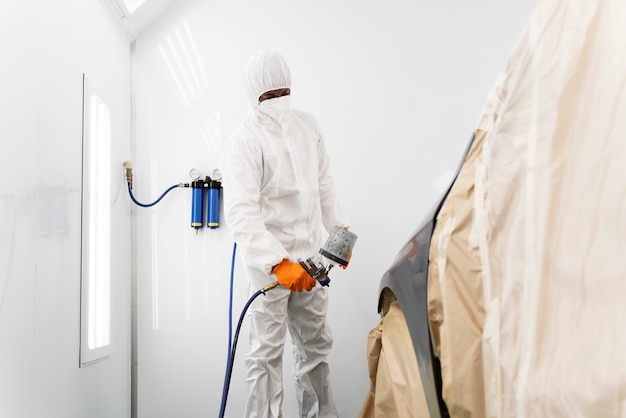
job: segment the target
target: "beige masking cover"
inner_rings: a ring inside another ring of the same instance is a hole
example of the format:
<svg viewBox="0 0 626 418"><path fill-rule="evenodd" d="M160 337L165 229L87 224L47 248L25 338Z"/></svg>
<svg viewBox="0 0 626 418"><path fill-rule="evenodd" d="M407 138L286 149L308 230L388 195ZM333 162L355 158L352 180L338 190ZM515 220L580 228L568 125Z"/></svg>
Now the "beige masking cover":
<svg viewBox="0 0 626 418"><path fill-rule="evenodd" d="M368 366L371 383L371 387L358 418L429 418L429 411L424 393L414 349L404 315L396 298L389 289L384 289L381 296L382 300L381 319L380 323L370 332L368 340Z"/></svg>
<svg viewBox="0 0 626 418"><path fill-rule="evenodd" d="M551 417L626 418L626 182L626 0L540 0L489 95L478 123L474 144L453 187L439 213L430 246L428 309L435 352L441 360L444 398L453 417ZM373 382L376 394L396 384L377 378Z"/></svg>
<svg viewBox="0 0 626 418"><path fill-rule="evenodd" d="M441 359L444 396L452 416L527 417L626 417L626 206L626 2L622 0L553 0L539 2L496 83L479 120L477 133L484 132L484 142L474 160L469 157L438 217L431 245L429 272L429 315L436 352Z"/></svg>
<svg viewBox="0 0 626 418"><path fill-rule="evenodd" d="M476 240L472 238L474 214L474 186L476 174L475 161L480 154L485 137L485 132L477 129L473 142L455 182L437 216L429 253L428 308L429 320L435 355L439 357L441 364L443 398L452 417L485 417L485 392L483 383L482 338L485 319L482 282L482 268Z"/></svg>
<svg viewBox="0 0 626 418"><path fill-rule="evenodd" d="M485 379L500 390L500 397L486 396L486 410L500 417L626 417L626 0L550 0L539 2L495 87L496 104L479 123L488 131L476 171L485 172L476 188L476 233L482 261L486 315L483 341L489 341L489 350L484 351Z"/></svg>

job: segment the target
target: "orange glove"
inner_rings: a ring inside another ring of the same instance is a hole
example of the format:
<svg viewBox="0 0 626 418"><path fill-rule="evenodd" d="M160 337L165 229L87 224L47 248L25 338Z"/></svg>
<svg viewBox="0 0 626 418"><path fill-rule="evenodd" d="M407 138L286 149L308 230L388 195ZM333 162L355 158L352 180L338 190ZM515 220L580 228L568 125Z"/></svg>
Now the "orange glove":
<svg viewBox="0 0 626 418"><path fill-rule="evenodd" d="M341 268L345 270L346 268L347 270L348 265L351 260L352 257L352 253L350 253L347 261L349 263L344 266L345 265L340 265Z"/></svg>
<svg viewBox="0 0 626 418"><path fill-rule="evenodd" d="M279 264L274 267L272 271L276 276L277 279L280 284L292 291L300 292L304 289L310 291L315 286L316 282L300 264L291 262L287 259L283 259Z"/></svg>

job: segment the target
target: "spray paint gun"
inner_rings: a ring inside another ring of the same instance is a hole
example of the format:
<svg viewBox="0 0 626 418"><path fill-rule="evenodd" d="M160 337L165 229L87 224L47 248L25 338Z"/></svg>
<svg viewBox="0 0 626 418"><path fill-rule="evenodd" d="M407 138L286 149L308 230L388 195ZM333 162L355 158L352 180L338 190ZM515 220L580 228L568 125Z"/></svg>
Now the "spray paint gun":
<svg viewBox="0 0 626 418"><path fill-rule="evenodd" d="M337 264L344 267L348 265L353 248L357 239L357 235L339 226L335 226L332 230L326 242L319 252L327 262L325 265L324 263L316 264L311 258L307 258L304 262L300 258L298 261L303 268L316 280L323 286L328 286L330 282L328 275L329 271Z"/></svg>

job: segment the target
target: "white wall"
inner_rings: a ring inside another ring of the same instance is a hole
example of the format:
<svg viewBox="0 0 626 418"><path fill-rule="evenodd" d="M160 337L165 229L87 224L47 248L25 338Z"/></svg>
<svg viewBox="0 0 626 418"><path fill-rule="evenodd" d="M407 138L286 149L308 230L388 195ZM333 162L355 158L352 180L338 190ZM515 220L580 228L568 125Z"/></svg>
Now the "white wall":
<svg viewBox="0 0 626 418"><path fill-rule="evenodd" d="M224 144L247 112L248 106L241 75L247 56L260 49L278 49L290 64L293 79L292 96L294 106L313 112L320 120L333 161L338 194L359 237L349 270L332 273L330 317L336 347L330 359L339 414L356 417L369 387L365 349L368 332L378 323L377 306L379 280L399 250L437 200L447 174L456 169L492 83L534 5L534 0L505 2L490 0L405 1L337 1L297 2L289 0L261 1L180 1L138 38L134 56L135 136L135 190L139 200L152 201L170 184L188 181L187 172L194 167L209 175L218 165ZM191 191L177 189L152 209L137 208L137 299L138 407L140 417L196 417L218 413L226 359L228 286L232 242L226 228L203 230L196 236L189 226ZM247 345L247 321L243 324L229 399L228 417L242 416L245 394L244 361ZM291 371L291 355L285 355L285 416L296 416ZM235 277L235 323L247 297L240 262ZM199 63L194 58L192 44L198 49Z"/></svg>
<svg viewBox="0 0 626 418"><path fill-rule="evenodd" d="M97 0L68 0L61 2L42 0L23 0L4 4L0 19L0 136L2 143L0 160L0 417L130 417L130 214L128 202L118 198L113 204L112 298L114 305L112 317L112 355L110 359L79 369L80 213L82 102L82 77L85 72L100 88L101 94L112 110L113 157L115 161L115 192L124 193L124 185L121 173L121 160L129 157L130 116L130 47L116 23L107 15Z"/></svg>

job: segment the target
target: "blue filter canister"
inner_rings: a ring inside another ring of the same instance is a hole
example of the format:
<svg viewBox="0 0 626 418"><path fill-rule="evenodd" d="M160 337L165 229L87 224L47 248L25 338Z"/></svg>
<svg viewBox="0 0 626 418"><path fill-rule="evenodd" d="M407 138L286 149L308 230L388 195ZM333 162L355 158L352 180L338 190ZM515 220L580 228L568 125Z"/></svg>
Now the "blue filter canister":
<svg viewBox="0 0 626 418"><path fill-rule="evenodd" d="M221 180L213 180L207 177L208 187L207 223L207 225L210 229L215 229L219 227L220 209L220 202Z"/></svg>
<svg viewBox="0 0 626 418"><path fill-rule="evenodd" d="M192 189L192 200L191 227L196 229L196 233L203 225L203 216L204 210L203 206L204 202L204 189L202 180L195 180L191 183Z"/></svg>

